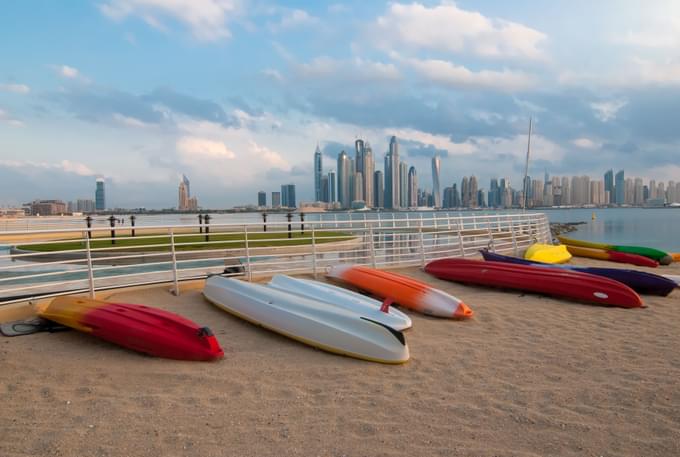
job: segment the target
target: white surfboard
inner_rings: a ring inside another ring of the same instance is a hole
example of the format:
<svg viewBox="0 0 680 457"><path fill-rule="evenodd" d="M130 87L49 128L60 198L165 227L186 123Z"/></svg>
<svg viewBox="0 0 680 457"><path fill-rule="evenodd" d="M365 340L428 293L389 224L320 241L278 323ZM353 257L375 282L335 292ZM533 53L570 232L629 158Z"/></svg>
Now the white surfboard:
<svg viewBox="0 0 680 457"><path fill-rule="evenodd" d="M285 275L274 275L268 285L268 287L302 296L325 303L329 306L334 306L355 311L374 320L400 331L410 328L412 324L410 317L394 307L390 307L385 311L380 311L383 304L379 301L358 293L336 286L312 280L295 278Z"/></svg>
<svg viewBox="0 0 680 457"><path fill-rule="evenodd" d="M401 332L358 312L325 305L311 299L272 288L235 279L216 276L207 278L203 294L208 300L223 310L263 327L320 349L361 359L385 363L403 363L409 359L409 349Z"/></svg>

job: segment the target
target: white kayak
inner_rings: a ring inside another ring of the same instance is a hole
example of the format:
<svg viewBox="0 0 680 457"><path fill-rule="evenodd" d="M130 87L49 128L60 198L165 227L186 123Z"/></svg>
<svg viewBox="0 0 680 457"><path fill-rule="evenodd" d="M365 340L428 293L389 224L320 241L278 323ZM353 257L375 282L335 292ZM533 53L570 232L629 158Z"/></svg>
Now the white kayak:
<svg viewBox="0 0 680 457"><path fill-rule="evenodd" d="M409 316L396 308L387 306L383 308L383 303L379 301L358 293L336 286L312 280L296 278L285 275L274 275L268 285L269 287L302 296L325 303L325 304L355 311L366 317L400 331L406 330L412 326L412 322Z"/></svg>
<svg viewBox="0 0 680 457"><path fill-rule="evenodd" d="M316 300L261 285L219 276L207 278L203 293L206 299L221 309L253 323L317 348L331 352L371 361L396 364L406 362L409 358L409 351L402 333L359 312L338 307L322 305Z"/></svg>
<svg viewBox="0 0 680 457"><path fill-rule="evenodd" d="M664 276L666 278L671 280L678 284L678 287L680 287L680 275L661 275Z"/></svg>

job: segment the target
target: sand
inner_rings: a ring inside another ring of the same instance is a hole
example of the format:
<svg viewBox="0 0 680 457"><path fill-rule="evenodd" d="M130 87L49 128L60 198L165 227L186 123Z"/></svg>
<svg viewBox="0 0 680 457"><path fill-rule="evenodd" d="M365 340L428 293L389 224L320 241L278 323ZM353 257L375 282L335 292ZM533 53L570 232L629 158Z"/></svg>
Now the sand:
<svg viewBox="0 0 680 457"><path fill-rule="evenodd" d="M680 456L680 289L667 297L644 297L649 308L628 310L576 304L556 299L466 286L436 280L415 269L401 270L440 287L466 301L477 315L468 322L446 321L410 313L414 326L406 334L412 358L407 364L392 367L324 353L264 330L219 311L200 298L200 287L184 286L182 296L173 297L165 286L113 293L112 298L162 307L182 314L214 330L225 351L225 359L215 363L183 362L149 358L75 332L33 335L0 340L0 456L572 456ZM680 267L671 266L659 271L679 275ZM606 263L579 259L577 263L594 265Z"/></svg>

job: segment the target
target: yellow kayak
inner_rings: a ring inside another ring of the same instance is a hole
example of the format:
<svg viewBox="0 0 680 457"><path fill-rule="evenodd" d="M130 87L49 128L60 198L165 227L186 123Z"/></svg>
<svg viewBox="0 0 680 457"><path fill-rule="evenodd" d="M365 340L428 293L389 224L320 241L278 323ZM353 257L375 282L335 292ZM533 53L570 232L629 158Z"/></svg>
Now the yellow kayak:
<svg viewBox="0 0 680 457"><path fill-rule="evenodd" d="M543 263L556 264L568 262L572 256L564 245L552 245L535 243L526 250L524 257L525 259Z"/></svg>
<svg viewBox="0 0 680 457"><path fill-rule="evenodd" d="M672 253L669 255L671 255L674 262L680 262L680 253Z"/></svg>

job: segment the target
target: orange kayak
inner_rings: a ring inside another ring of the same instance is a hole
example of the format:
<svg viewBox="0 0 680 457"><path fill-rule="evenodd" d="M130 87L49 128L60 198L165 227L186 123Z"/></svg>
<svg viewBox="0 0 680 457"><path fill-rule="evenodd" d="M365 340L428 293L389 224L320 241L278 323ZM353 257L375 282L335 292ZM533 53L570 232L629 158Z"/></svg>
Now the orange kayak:
<svg viewBox="0 0 680 457"><path fill-rule="evenodd" d="M460 319L471 318L474 313L465 303L453 296L422 282L409 277L398 274L357 265L337 265L329 268L326 276L349 284L383 299L388 303L393 302L406 308L431 316Z"/></svg>

